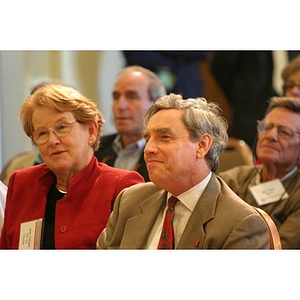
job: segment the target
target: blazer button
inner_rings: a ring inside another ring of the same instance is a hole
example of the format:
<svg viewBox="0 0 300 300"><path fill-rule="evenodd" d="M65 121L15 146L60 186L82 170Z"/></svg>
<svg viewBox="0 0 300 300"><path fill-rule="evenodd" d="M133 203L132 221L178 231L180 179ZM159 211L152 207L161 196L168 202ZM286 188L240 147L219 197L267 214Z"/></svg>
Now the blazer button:
<svg viewBox="0 0 300 300"><path fill-rule="evenodd" d="M67 231L67 226L63 225L65 226L61 226L59 230L62 234L63 233Z"/></svg>

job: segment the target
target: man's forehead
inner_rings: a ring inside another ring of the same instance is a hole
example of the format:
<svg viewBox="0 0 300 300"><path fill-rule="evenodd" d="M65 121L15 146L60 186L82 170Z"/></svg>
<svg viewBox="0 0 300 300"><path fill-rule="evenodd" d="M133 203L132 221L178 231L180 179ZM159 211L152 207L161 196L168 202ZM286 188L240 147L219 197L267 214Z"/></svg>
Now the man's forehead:
<svg viewBox="0 0 300 300"><path fill-rule="evenodd" d="M136 90L145 89L147 90L149 85L149 81L147 77L142 74L141 72L137 72L137 74L134 74L134 72L129 72L119 75L119 76L115 82L113 89L114 90L118 90L119 88L129 90Z"/></svg>
<svg viewBox="0 0 300 300"><path fill-rule="evenodd" d="M152 128L147 128L153 132L166 133L171 132L173 131L171 127L165 126L156 126Z"/></svg>
<svg viewBox="0 0 300 300"><path fill-rule="evenodd" d="M132 80L133 79L139 80L140 78L143 79L147 79L147 76L141 72L139 71L127 71L123 73L122 73L118 76L116 81L117 81L121 80L125 78L127 79L127 78Z"/></svg>
<svg viewBox="0 0 300 300"><path fill-rule="evenodd" d="M159 126L154 125L154 126L148 124L144 131L144 134L161 133L168 133L172 132L172 129L174 129L170 126L161 126L157 125Z"/></svg>
<svg viewBox="0 0 300 300"><path fill-rule="evenodd" d="M273 109L265 116L264 121L267 122L273 122L277 124L292 127L296 127L300 126L300 115L286 108L281 107L277 107Z"/></svg>

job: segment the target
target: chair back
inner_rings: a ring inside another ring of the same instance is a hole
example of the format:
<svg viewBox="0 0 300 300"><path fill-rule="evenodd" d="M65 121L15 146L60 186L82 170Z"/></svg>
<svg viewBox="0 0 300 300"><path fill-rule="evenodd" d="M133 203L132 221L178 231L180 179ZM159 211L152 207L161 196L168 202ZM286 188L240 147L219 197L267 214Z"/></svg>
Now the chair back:
<svg viewBox="0 0 300 300"><path fill-rule="evenodd" d="M227 144L225 149L224 150L221 154L219 160L219 167L217 171L217 173L219 173L240 165L253 165L253 154L251 149L247 143L246 143L242 140L231 137L230 137Z"/></svg>
<svg viewBox="0 0 300 300"><path fill-rule="evenodd" d="M260 215L264 220L268 228L269 235L270 239L270 249L275 249L277 250L282 249L280 237L279 233L275 224L270 216L263 210L257 207L254 207L253 205L253 207Z"/></svg>
<svg viewBox="0 0 300 300"><path fill-rule="evenodd" d="M22 169L33 165L38 153L37 151L27 151L19 154L15 156L6 164L1 172L0 176L0 180L6 185L8 184L9 178L12 173L16 170Z"/></svg>

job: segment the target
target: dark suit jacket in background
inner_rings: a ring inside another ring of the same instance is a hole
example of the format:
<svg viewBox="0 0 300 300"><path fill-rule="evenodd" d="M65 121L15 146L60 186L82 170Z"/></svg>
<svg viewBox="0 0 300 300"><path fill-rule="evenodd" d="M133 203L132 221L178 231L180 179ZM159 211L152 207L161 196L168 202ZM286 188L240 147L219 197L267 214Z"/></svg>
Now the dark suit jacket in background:
<svg viewBox="0 0 300 300"><path fill-rule="evenodd" d="M116 159L117 155L112 147L114 139L116 138L117 134L113 134L111 135L107 135L102 137L99 149L95 152L95 156L97 157L98 161L103 162L110 166L113 166ZM141 174L145 181L150 181L147 170L143 155L143 153L142 153L137 165L135 169L134 170Z"/></svg>
<svg viewBox="0 0 300 300"><path fill-rule="evenodd" d="M200 68L200 61L208 59L209 51L123 51L126 61L127 66L132 65L140 65L156 73L162 68L167 68L176 76L176 82L174 88L171 90L167 90L167 93L173 92L174 93L180 94L185 98L189 98L204 97L204 84Z"/></svg>
<svg viewBox="0 0 300 300"><path fill-rule="evenodd" d="M233 192L222 179L213 174L211 179L195 207L191 215L180 240L177 249L269 249L270 243L268 229L265 222L251 206L246 203ZM117 198L113 210L106 228L99 237L97 243L97 248L102 249L143 249L146 247L148 238L159 213L166 205L166 191L159 188L152 183L147 183L143 184L138 184L122 191Z"/></svg>
<svg viewBox="0 0 300 300"><path fill-rule="evenodd" d="M251 146L253 145L257 132L256 130L257 120L261 120L264 116L270 97L277 95L273 87L273 62L272 51L214 51L211 68L212 72L225 95L231 106L233 115L229 133L232 136L244 140Z"/></svg>

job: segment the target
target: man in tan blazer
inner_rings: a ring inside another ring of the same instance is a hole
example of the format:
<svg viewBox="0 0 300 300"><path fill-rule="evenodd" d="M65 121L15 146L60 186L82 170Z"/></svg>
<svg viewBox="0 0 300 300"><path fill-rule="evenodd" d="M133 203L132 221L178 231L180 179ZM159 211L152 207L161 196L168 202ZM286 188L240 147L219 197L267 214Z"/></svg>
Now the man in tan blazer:
<svg viewBox="0 0 300 300"><path fill-rule="evenodd" d="M228 139L226 122L220 115L218 106L214 103L209 103L202 98L184 100L180 95L170 94L159 99L147 112L145 116L145 127L144 136L147 142L144 152L145 159L151 182L133 186L122 191L117 198L106 229L102 232L97 241L98 249L243 249L269 249L270 244L267 226L258 213L229 189L225 182L214 174L218 166L220 153L224 148ZM175 208L169 206L170 198L177 197ZM164 226L167 222L169 227Z"/></svg>

